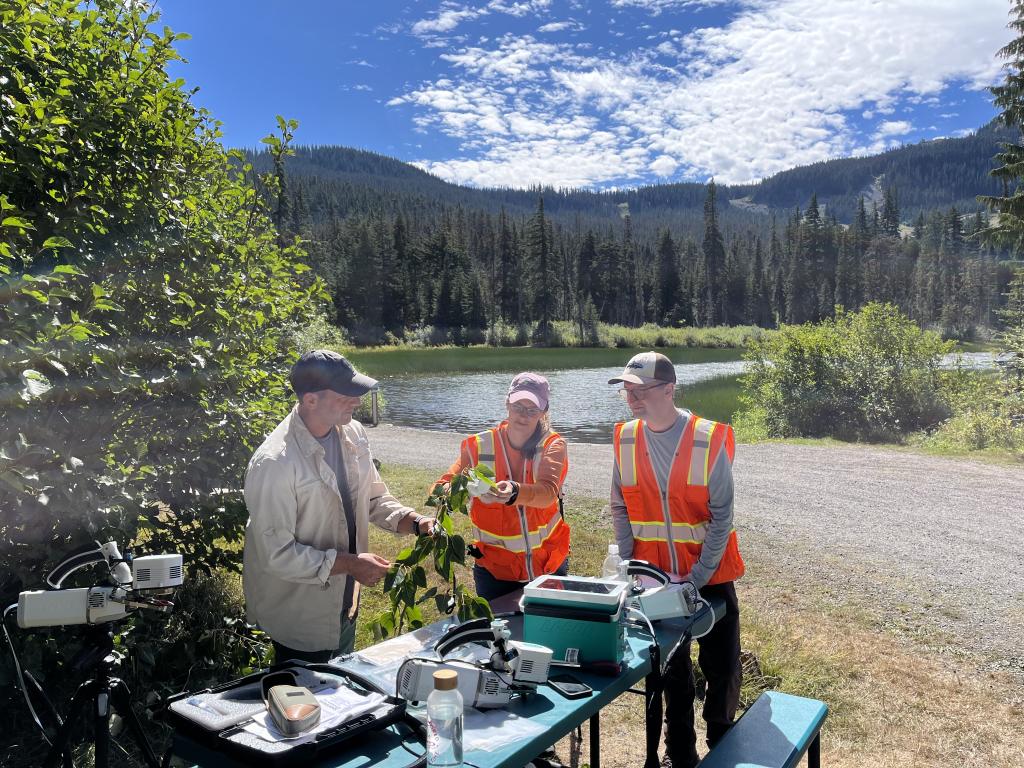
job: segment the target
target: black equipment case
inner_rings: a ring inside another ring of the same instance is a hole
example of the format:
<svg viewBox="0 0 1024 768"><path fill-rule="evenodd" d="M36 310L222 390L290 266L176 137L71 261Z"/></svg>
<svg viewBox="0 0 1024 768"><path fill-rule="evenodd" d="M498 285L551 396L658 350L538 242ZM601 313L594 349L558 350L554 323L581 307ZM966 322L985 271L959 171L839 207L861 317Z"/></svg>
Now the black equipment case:
<svg viewBox="0 0 1024 768"><path fill-rule="evenodd" d="M316 735L313 740L298 744L287 742L267 742L242 729L241 725L266 710L254 705L261 702L261 681L266 674L294 670L300 675L318 672L347 679L367 695L381 692L357 674L326 664L309 664L299 661L290 661L215 687L176 695L167 699L158 716L180 735L213 752L247 766L275 768L287 768L291 766L308 766L333 753L342 751L349 740L362 734L387 728L405 717L406 702L386 693L384 703L376 709ZM259 701L247 697L244 702L252 702L249 715L239 708L243 721L218 728L216 716L211 716L206 724L201 716L189 717L182 714L182 706L171 707L176 703L195 698L219 706L224 702L232 703L232 694L248 687Z"/></svg>

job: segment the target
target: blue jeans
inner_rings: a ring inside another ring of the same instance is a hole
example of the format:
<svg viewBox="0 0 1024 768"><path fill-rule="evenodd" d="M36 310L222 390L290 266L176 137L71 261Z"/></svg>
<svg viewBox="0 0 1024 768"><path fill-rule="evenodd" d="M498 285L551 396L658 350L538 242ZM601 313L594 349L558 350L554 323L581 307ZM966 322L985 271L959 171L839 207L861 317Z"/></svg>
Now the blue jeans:
<svg viewBox="0 0 1024 768"><path fill-rule="evenodd" d="M505 595L520 589L528 582L501 580L496 578L487 570L478 564L474 564L473 572L475 585L477 595L489 601ZM566 576L568 572L568 558L566 558L558 568L554 571L554 575Z"/></svg>

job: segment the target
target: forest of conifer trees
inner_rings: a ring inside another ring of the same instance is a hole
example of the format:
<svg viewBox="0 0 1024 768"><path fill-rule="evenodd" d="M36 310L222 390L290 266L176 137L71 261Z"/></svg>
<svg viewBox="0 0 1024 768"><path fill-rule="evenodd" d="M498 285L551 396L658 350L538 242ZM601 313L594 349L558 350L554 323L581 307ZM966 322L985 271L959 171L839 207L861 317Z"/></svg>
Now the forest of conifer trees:
<svg viewBox="0 0 1024 768"><path fill-rule="evenodd" d="M619 206L618 221L603 224L547 215L545 195L538 195L533 214L481 211L422 197L395 198L388 205L324 199L325 189L336 197L338 188L319 185L315 176L290 178L280 211L280 228L305 240L313 268L323 277L335 302L336 322L361 344L400 340L416 328L427 343L498 343L494 328L519 328L517 343L558 344L550 324L556 320L572 321L582 340L596 339L596 323L703 327L746 324L770 328L782 323L801 323L833 316L836 304L854 310L871 301L892 302L921 325L939 328L948 338L973 339L992 328L1012 269L976 235L989 225L985 212L962 215L956 208L919 214L912 225L901 224L898 189L886 189L879 204L860 197L850 224L842 224L812 196L806 205L784 214L749 216L723 227L716 184L706 185L701 228L686 220L639 235L627 203Z"/></svg>

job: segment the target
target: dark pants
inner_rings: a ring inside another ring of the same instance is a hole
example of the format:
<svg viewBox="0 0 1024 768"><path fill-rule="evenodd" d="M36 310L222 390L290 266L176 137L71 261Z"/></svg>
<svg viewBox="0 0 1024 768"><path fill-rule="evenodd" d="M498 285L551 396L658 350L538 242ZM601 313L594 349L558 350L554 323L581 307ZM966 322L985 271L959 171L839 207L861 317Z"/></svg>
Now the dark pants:
<svg viewBox="0 0 1024 768"><path fill-rule="evenodd" d="M489 601L521 589L527 582L501 580L496 578L487 570L479 564L475 564L473 570L475 586L477 595ZM568 557L563 562L553 573L564 577L568 572Z"/></svg>
<svg viewBox="0 0 1024 768"><path fill-rule="evenodd" d="M337 656L353 652L355 643L357 616L350 619L342 617L341 622L341 630L339 647L333 650L329 649L313 651L306 651L290 648L275 641L271 641L275 652L275 663L281 663L290 659L295 659L312 663L324 663Z"/></svg>
<svg viewBox="0 0 1024 768"><path fill-rule="evenodd" d="M726 609L723 617L708 634L698 640L698 663L707 682L703 713L707 726L707 744L712 746L723 737L733 723L739 700L741 681L739 608L734 583L726 583L706 586L699 591L705 599L720 598L724 600ZM694 711L695 683L690 653L690 642L678 649L664 675L665 713L665 742L667 755L671 759L673 768L690 768L697 765L699 758L696 748L695 717Z"/></svg>

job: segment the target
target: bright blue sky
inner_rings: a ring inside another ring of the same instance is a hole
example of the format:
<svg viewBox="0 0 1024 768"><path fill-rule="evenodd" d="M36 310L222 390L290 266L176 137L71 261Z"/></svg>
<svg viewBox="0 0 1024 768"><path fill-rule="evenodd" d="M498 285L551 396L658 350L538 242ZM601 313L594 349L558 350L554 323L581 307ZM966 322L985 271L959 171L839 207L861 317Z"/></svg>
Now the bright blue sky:
<svg viewBox="0 0 1024 768"><path fill-rule="evenodd" d="M450 181L481 186L578 186L600 188L714 178L729 184L755 180L787 168L832 157L874 153L898 144L965 133L995 116L986 87L1002 78L995 52L1009 40L1007 0L441 0L373 1L159 0L164 23L193 37L177 46L188 62L171 70L200 90L195 100L223 122L226 145L251 147L275 127L275 114L299 120L297 143L346 145L375 151L414 163Z"/></svg>

